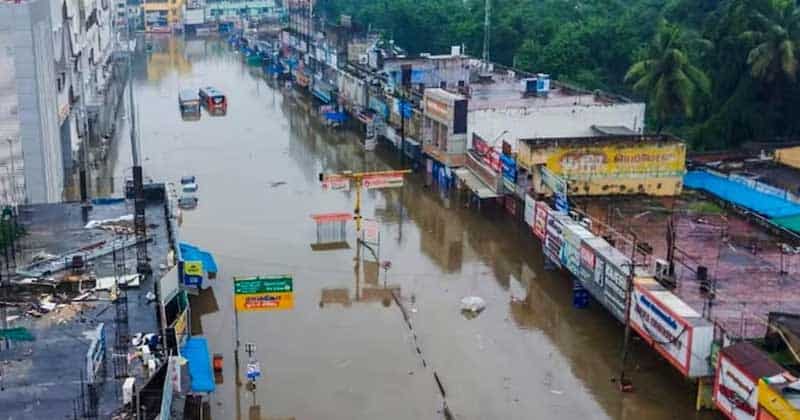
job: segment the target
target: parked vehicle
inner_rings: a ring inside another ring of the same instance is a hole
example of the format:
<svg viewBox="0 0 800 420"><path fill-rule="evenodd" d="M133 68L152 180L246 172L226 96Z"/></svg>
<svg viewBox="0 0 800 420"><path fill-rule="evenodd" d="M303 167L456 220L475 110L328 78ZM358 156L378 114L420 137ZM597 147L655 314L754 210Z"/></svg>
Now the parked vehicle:
<svg viewBox="0 0 800 420"><path fill-rule="evenodd" d="M180 181L182 185L191 184L197 183L196 182L196 177L193 175L187 175L189 176L185 176L181 177L181 181Z"/></svg>
<svg viewBox="0 0 800 420"><path fill-rule="evenodd" d="M225 115L227 111L227 103L226 96L219 90L210 86L201 88L198 92L202 106L204 106L209 113L213 115Z"/></svg>
<svg viewBox="0 0 800 420"><path fill-rule="evenodd" d="M198 189L198 185L195 183L187 183L182 185L182 192L185 194L191 194L196 193Z"/></svg>

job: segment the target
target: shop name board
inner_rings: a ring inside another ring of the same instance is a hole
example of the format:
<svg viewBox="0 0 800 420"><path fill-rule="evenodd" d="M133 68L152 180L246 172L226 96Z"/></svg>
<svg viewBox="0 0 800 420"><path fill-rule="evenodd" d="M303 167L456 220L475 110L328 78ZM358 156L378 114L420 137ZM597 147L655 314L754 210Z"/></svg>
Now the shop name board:
<svg viewBox="0 0 800 420"><path fill-rule="evenodd" d="M549 212L549 208L546 203L542 201L538 201L536 204L536 211L534 219L533 231L536 236L542 240L546 237L547 221Z"/></svg>
<svg viewBox="0 0 800 420"><path fill-rule="evenodd" d="M387 174L385 175L375 175L363 178L362 182L362 186L367 189L392 188L402 187L404 184L403 174Z"/></svg>
<svg viewBox="0 0 800 420"><path fill-rule="evenodd" d="M517 175L517 168L515 159L509 155L503 155L500 157L501 165L501 171L503 178L504 185L507 191L514 194Z"/></svg>
<svg viewBox="0 0 800 420"><path fill-rule="evenodd" d="M525 203L524 216L524 220L527 225L532 228L534 222L534 218L536 210L536 201L529 195L525 195Z"/></svg>
<svg viewBox="0 0 800 420"><path fill-rule="evenodd" d="M626 287L626 277L616 266L608 262L605 263L604 293L605 299L609 310L619 319L624 319L627 292Z"/></svg>
<svg viewBox="0 0 800 420"><path fill-rule="evenodd" d="M323 191L349 191L350 187L350 179L344 176L338 175L328 175L323 179L322 184L321 182Z"/></svg>
<svg viewBox="0 0 800 420"><path fill-rule="evenodd" d="M184 261L182 264L183 270L182 281L185 286L200 287L202 283L204 274L202 261Z"/></svg>
<svg viewBox="0 0 800 420"><path fill-rule="evenodd" d="M237 311L283 310L293 308L293 280L291 276L283 275L284 276L241 278L234 279L234 293L235 307Z"/></svg>
<svg viewBox="0 0 800 420"><path fill-rule="evenodd" d="M586 243L582 243L580 249L580 256L581 264L591 270L594 270L595 264L595 254L593 250Z"/></svg>
<svg viewBox="0 0 800 420"><path fill-rule="evenodd" d="M718 407L724 413L732 418L741 419L748 418L752 419L755 418L757 402L757 384L745 375L733 364L726 357L721 356L719 364L719 368L715 385L714 399Z"/></svg>
<svg viewBox="0 0 800 420"><path fill-rule="evenodd" d="M474 150L480 158L481 163L487 166L499 174L502 169L501 156L499 151L492 147L483 139L473 132L473 148Z"/></svg>
<svg viewBox="0 0 800 420"><path fill-rule="evenodd" d="M637 286L634 290L632 299L633 303L630 316L632 327L683 373L687 375L690 368L691 355L689 346L692 332L690 325L673 317L662 303L658 302L649 294Z"/></svg>
<svg viewBox="0 0 800 420"><path fill-rule="evenodd" d="M426 95L424 102L425 106L425 112L426 116L431 117L447 125L452 125L451 108L449 103L438 100Z"/></svg>
<svg viewBox="0 0 800 420"><path fill-rule="evenodd" d="M556 217L549 217L546 223L547 227L544 247L545 253L550 259L554 263L560 267L561 265L561 259L560 255L562 243L562 233L563 223Z"/></svg>

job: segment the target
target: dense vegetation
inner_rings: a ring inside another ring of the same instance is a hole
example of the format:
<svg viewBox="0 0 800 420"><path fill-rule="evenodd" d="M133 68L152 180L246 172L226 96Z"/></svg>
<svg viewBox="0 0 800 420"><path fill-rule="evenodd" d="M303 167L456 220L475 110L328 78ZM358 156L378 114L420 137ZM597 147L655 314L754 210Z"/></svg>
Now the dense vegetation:
<svg viewBox="0 0 800 420"><path fill-rule="evenodd" d="M600 89L628 95L648 102L649 129L670 131L689 139L695 150L733 148L746 141L764 141L800 138L800 83L798 79L798 60L800 56L800 8L795 0L492 0L491 60L535 72L546 72L563 81L568 81L589 89ZM319 0L317 10L331 19L347 13L360 24L381 32L411 53L449 51L449 45L464 44L471 55L481 57L483 41L484 0Z"/></svg>

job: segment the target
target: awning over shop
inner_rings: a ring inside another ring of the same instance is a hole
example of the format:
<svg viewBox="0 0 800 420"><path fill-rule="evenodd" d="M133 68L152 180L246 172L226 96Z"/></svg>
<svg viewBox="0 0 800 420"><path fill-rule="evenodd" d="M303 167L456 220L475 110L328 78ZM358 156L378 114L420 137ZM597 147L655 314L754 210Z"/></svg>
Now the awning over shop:
<svg viewBox="0 0 800 420"><path fill-rule="evenodd" d="M201 261L203 265L203 269L207 272L216 274L218 270L215 260L212 254L198 247L186 242L180 242L179 246L182 257L184 261Z"/></svg>
<svg viewBox="0 0 800 420"><path fill-rule="evenodd" d="M209 393L215 391L215 384L211 367L211 361L209 355L207 340L202 337L193 337L188 339L180 354L188 361L188 367L191 380L191 391L198 393Z"/></svg>
<svg viewBox="0 0 800 420"><path fill-rule="evenodd" d="M480 199L495 198L500 196L476 176L472 172L465 168L459 168L454 171L457 177L463 181L469 189L475 193Z"/></svg>

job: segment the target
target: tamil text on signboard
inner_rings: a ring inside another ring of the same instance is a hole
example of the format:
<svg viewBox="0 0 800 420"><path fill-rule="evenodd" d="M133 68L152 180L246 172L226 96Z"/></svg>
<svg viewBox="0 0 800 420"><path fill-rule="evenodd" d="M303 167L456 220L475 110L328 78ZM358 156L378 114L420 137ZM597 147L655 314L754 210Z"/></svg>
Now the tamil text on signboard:
<svg viewBox="0 0 800 420"><path fill-rule="evenodd" d="M321 183L323 191L348 191L350 188L350 181L347 177L340 175L326 175Z"/></svg>
<svg viewBox="0 0 800 420"><path fill-rule="evenodd" d="M293 280L291 276L285 275L280 276L262 277L240 278L234 279L234 295L235 307L237 311L285 310L286 309L292 309L294 305L293 294Z"/></svg>
<svg viewBox="0 0 800 420"><path fill-rule="evenodd" d="M404 186L403 173L390 174L384 174L365 176L362 181L363 187L367 189L392 188L400 187Z"/></svg>

